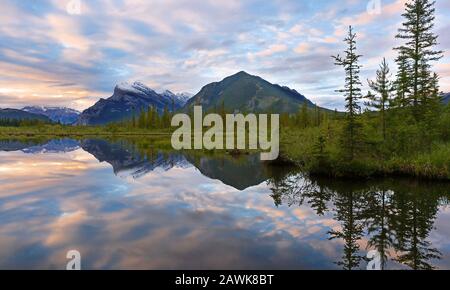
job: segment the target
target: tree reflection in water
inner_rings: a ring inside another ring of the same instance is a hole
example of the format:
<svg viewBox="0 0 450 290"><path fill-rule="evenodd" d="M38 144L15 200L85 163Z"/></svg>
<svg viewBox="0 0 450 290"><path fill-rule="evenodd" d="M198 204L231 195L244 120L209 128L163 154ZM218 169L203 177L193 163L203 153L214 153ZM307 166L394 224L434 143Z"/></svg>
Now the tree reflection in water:
<svg viewBox="0 0 450 290"><path fill-rule="evenodd" d="M448 184L431 183L415 181L404 179L390 179L366 181L344 180L334 180L322 178L309 177L297 172L281 176L273 177L268 181L271 188L274 201L277 206L285 204L290 207L306 205L312 208L320 216L328 212L332 214L335 220L339 222L341 228L327 232L330 240L338 239L342 240L344 244L340 261L335 261L341 268L350 270L362 268L365 254L372 248L380 252L382 269L386 269L389 261L414 270L424 270L435 269L433 261L440 259L442 255L432 244L429 239L439 208L444 205L448 204L450 194ZM360 247L366 243L365 252Z"/></svg>

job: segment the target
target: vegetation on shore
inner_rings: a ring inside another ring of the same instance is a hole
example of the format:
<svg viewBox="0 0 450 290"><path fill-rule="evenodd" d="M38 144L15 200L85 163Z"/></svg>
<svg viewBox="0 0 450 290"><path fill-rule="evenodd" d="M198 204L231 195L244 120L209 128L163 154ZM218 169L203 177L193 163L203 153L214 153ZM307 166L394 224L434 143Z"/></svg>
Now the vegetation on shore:
<svg viewBox="0 0 450 290"><path fill-rule="evenodd" d="M343 93L346 103L346 115L310 129L303 121L304 130L292 128L284 131L281 143L283 156L287 159L301 164L308 172L333 176L363 177L377 175L406 175L434 179L450 179L450 106L443 105L439 88L439 76L432 71L432 62L442 59L442 52L434 49L437 44L437 36L433 32L435 10L433 1L423 0L415 0L406 3L405 20L396 37L405 42L395 49L398 53L396 61L398 67L396 76L393 80L386 59L383 59L375 79L367 81L372 91L363 96L359 75L361 67L358 63L363 56L357 53L357 37L351 26L345 41L347 47L342 56L338 55L333 57L336 65L343 67L345 73L344 86L339 92ZM368 109L361 113L361 99L369 100L365 103ZM308 119L304 116L300 119Z"/></svg>

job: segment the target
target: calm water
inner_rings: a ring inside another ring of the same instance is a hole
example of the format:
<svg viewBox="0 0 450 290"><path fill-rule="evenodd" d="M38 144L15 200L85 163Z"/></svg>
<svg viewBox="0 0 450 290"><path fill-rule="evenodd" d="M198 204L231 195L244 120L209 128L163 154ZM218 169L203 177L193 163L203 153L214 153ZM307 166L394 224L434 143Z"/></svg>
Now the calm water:
<svg viewBox="0 0 450 290"><path fill-rule="evenodd" d="M432 267L450 270L450 184L425 183L409 180L382 180L365 182L310 179L289 168L275 167L262 164L256 155L237 158L226 156L204 156L171 152L154 144L140 144L131 141L75 140L64 139L48 141L25 141L0 140L0 269L65 269L67 250L76 249L82 254L82 269L357 269L366 268L367 262L363 258L370 249L377 249L384 255L383 266L389 269L422 269Z"/></svg>

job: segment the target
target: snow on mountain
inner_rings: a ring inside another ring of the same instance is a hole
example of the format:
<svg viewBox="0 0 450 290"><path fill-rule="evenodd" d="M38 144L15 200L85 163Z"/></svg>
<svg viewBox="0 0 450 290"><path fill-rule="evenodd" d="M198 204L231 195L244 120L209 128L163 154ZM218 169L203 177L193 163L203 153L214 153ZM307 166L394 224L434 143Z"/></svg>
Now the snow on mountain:
<svg viewBox="0 0 450 290"><path fill-rule="evenodd" d="M130 93L139 94L153 94L156 92L142 83L137 81L133 83L132 84L127 82L123 82L117 85L116 88L117 89L121 91Z"/></svg>
<svg viewBox="0 0 450 290"><path fill-rule="evenodd" d="M177 96L181 102L182 101L185 105L186 104L188 100L192 98L194 95L190 93L184 92L182 93L178 93Z"/></svg>
<svg viewBox="0 0 450 290"><path fill-rule="evenodd" d="M172 92L169 90L165 90L159 94L171 100L175 100L175 102L180 103L183 107L187 102L193 95L189 93L180 93L176 94Z"/></svg>
<svg viewBox="0 0 450 290"><path fill-rule="evenodd" d="M77 121L80 112L70 108L62 107L57 107L35 106L27 106L22 109L23 111L35 114L38 114L46 116L55 122L59 122L62 124L72 124Z"/></svg>
<svg viewBox="0 0 450 290"><path fill-rule="evenodd" d="M167 90L162 93L158 93L141 82L135 82L131 83L125 82L115 86L113 95L107 99L100 99L96 104L82 112L76 124L81 125L99 125L129 119L134 113L143 110L147 110L151 106L155 108L159 113L163 112L165 108L177 110L184 106L186 102L185 97L178 96Z"/></svg>

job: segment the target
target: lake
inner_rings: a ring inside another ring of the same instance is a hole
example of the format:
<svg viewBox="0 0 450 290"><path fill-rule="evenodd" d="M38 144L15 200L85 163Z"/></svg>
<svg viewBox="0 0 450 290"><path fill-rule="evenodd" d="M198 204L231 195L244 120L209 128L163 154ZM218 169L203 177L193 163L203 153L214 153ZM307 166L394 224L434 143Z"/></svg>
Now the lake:
<svg viewBox="0 0 450 290"><path fill-rule="evenodd" d="M367 266L366 254L374 249L380 253L382 266L386 269L450 269L450 183L426 182L400 178L363 181L308 177L294 168L267 164L259 161L259 154L238 156L172 151L164 142L135 140L69 139L0 140L0 269L66 269L66 252L74 249L80 251L82 269L363 269Z"/></svg>

